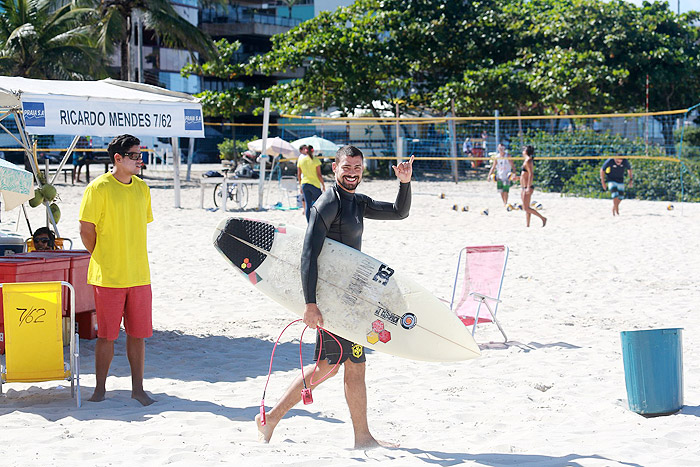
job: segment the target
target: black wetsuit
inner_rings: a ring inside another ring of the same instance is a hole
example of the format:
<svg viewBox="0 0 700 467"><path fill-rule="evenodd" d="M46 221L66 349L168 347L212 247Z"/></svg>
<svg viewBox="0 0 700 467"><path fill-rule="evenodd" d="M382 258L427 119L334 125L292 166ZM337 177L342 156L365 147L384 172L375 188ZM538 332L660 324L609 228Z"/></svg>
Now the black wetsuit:
<svg viewBox="0 0 700 467"><path fill-rule="evenodd" d="M363 227L363 218L386 220L396 220L406 218L409 213L411 202L411 188L410 183L400 183L400 188L394 203L376 201L363 194L351 193L336 185L332 186L321 195L312 207L303 247L301 262L301 277L303 291L306 303L316 303L317 269L317 260L326 237L330 238L356 249L361 250ZM343 346L342 362L349 357L355 362L363 362L365 358L362 346L336 336ZM327 359L330 364L335 364L338 360L339 354L338 343L324 331L324 335L321 359ZM317 337L317 349L314 356L318 356L319 339Z"/></svg>

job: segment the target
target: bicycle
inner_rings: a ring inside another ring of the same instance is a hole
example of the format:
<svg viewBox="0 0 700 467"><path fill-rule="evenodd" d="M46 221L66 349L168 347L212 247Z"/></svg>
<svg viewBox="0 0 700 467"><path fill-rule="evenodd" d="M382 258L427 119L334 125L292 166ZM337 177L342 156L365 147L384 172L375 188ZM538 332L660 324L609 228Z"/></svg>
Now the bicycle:
<svg viewBox="0 0 700 467"><path fill-rule="evenodd" d="M240 209L244 209L247 205L248 201L248 188L246 184L242 183L238 183L234 180L227 182L228 196L228 201L233 201L238 205ZM223 183L219 183L214 186L213 200L216 207L218 207L223 204Z"/></svg>

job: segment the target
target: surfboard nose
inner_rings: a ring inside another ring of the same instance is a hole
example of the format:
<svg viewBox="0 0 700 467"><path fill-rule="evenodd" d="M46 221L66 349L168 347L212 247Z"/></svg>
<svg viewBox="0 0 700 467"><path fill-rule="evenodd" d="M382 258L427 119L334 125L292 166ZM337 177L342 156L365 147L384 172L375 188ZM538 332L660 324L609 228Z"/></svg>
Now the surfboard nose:
<svg viewBox="0 0 700 467"><path fill-rule="evenodd" d="M267 257L264 251L270 251L274 240L275 228L272 224L263 222L239 218L229 218L221 221L215 230L213 238L214 246L236 267L246 274L250 274L258 268Z"/></svg>

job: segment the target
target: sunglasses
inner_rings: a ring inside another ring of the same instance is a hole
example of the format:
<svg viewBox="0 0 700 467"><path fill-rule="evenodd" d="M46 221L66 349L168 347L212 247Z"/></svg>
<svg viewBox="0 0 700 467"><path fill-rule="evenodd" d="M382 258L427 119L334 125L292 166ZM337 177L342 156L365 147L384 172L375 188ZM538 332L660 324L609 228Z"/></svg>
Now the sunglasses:
<svg viewBox="0 0 700 467"><path fill-rule="evenodd" d="M141 152L127 152L123 153L123 156L135 161L141 159Z"/></svg>
<svg viewBox="0 0 700 467"><path fill-rule="evenodd" d="M48 238L37 238L35 241L35 242L40 243L49 243L50 239Z"/></svg>

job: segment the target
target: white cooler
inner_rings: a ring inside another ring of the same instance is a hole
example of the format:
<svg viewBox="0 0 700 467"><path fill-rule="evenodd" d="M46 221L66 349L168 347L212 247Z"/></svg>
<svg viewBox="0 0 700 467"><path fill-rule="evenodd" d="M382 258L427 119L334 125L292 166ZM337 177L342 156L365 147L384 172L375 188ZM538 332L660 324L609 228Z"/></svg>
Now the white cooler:
<svg viewBox="0 0 700 467"><path fill-rule="evenodd" d="M25 246L25 238L18 234L2 231L0 231L0 256L5 256L12 255L18 253L23 253Z"/></svg>

